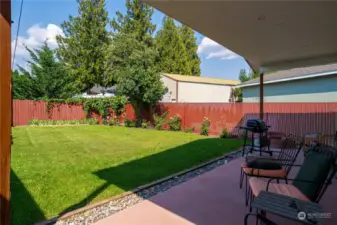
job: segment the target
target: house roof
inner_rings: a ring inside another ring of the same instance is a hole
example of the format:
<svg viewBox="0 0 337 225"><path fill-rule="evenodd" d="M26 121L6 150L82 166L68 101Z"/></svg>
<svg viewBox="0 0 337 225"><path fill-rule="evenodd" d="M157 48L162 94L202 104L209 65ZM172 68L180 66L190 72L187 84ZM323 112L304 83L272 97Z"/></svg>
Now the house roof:
<svg viewBox="0 0 337 225"><path fill-rule="evenodd" d="M106 88L104 88L99 85L95 85L94 87L90 89L90 92L94 94L99 94L103 92L111 92L115 91L116 87L114 86Z"/></svg>
<svg viewBox="0 0 337 225"><path fill-rule="evenodd" d="M214 78L202 77L196 76L180 75L176 74L172 74L162 73L162 75L167 77L173 80L183 82L202 83L210 84L225 85L236 85L240 83L240 81L236 80L231 80Z"/></svg>
<svg viewBox="0 0 337 225"><path fill-rule="evenodd" d="M272 83L285 82L294 80L305 79L316 77L326 76L331 75L337 74L337 64L328 64L330 65L313 66L309 67L299 68L289 70L279 71L272 73L264 75L264 84ZM255 86L260 84L259 78L256 78L238 85L236 86L239 87Z"/></svg>
<svg viewBox="0 0 337 225"><path fill-rule="evenodd" d="M337 26L336 13L337 1L278 1L274 0L264 1L247 1L209 0L143 0L152 6L169 16L188 26L232 51L245 58L255 70L261 69L264 71L276 71L309 66L328 64L337 62Z"/></svg>

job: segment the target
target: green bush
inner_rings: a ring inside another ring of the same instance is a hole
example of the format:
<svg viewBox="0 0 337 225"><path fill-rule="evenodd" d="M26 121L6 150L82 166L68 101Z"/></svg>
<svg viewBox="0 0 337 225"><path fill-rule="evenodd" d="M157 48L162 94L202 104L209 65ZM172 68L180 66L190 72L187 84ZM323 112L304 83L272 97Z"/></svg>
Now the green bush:
<svg viewBox="0 0 337 225"><path fill-rule="evenodd" d="M124 122L124 126L127 127L136 127L136 121L134 120L125 119Z"/></svg>
<svg viewBox="0 0 337 225"><path fill-rule="evenodd" d="M192 127L190 128L185 128L184 132L187 133L193 133L195 129L196 128Z"/></svg>
<svg viewBox="0 0 337 225"><path fill-rule="evenodd" d="M87 124L86 122L86 124L93 125L97 125L98 124L98 120L94 118L88 118L90 119L86 119Z"/></svg>
<svg viewBox="0 0 337 225"><path fill-rule="evenodd" d="M175 131L180 131L181 129L181 119L180 115L176 114L178 115L176 115L170 118L170 121L168 122L169 128L170 130Z"/></svg>
<svg viewBox="0 0 337 225"><path fill-rule="evenodd" d="M166 122L166 118L168 114L168 111L166 111L161 115L159 115L155 113L153 116L154 120L155 129L160 130L162 130L164 125L165 125Z"/></svg>
<svg viewBox="0 0 337 225"><path fill-rule="evenodd" d="M29 125L34 126L40 125L39 124L39 120L35 119L29 121Z"/></svg>
<svg viewBox="0 0 337 225"><path fill-rule="evenodd" d="M146 120L142 121L141 126L141 127L145 129L148 128L149 124L149 121L148 123Z"/></svg>
<svg viewBox="0 0 337 225"><path fill-rule="evenodd" d="M223 128L222 132L219 137L221 138L225 138L229 137L229 132L228 134L227 128Z"/></svg>
<svg viewBox="0 0 337 225"><path fill-rule="evenodd" d="M201 130L200 134L206 136L210 135L209 134L210 120L206 117L204 117L204 118L201 125Z"/></svg>
<svg viewBox="0 0 337 225"><path fill-rule="evenodd" d="M28 124L30 125L37 126L42 126L59 125L57 126L66 125L74 125L89 124L93 125L98 123L97 119L91 118L90 119L80 120L40 120L36 119L30 120Z"/></svg>
<svg viewBox="0 0 337 225"><path fill-rule="evenodd" d="M115 116L110 120L109 121L109 126L120 126L120 122L119 117Z"/></svg>
<svg viewBox="0 0 337 225"><path fill-rule="evenodd" d="M107 119L103 119L102 122L103 125L109 125L109 120Z"/></svg>

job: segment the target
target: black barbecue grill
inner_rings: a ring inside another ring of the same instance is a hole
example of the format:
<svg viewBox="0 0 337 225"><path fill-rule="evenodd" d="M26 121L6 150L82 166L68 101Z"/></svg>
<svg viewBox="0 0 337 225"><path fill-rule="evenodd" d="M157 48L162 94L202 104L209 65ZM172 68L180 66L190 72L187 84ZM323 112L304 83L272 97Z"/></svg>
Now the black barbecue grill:
<svg viewBox="0 0 337 225"><path fill-rule="evenodd" d="M246 126L240 126L239 128L244 130L245 132L243 149L242 151L242 155L243 157L246 152L246 147L250 146L246 146L247 141L248 137L248 132L252 133L251 134L251 140L252 140L250 148L249 149L249 153L250 153L254 151L259 151L262 156L262 152L266 152L272 155L272 153L270 150L270 142L267 135L268 135L268 128L271 126L266 125L266 124L263 120L255 119L250 119L248 120L247 121ZM255 134L258 134L258 138L254 138ZM267 148L267 151L262 149Z"/></svg>

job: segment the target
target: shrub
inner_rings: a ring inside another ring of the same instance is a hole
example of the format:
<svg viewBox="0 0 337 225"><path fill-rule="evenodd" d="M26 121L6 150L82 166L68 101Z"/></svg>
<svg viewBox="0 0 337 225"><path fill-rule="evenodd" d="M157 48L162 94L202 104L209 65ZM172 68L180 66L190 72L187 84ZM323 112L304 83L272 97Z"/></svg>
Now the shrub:
<svg viewBox="0 0 337 225"><path fill-rule="evenodd" d="M113 116L111 120L110 119L108 125L111 126L120 126L120 122L119 117L115 116Z"/></svg>
<svg viewBox="0 0 337 225"><path fill-rule="evenodd" d="M168 122L169 128L170 130L175 131L180 131L181 129L181 119L180 115L176 114L178 115L176 115L170 118L170 121Z"/></svg>
<svg viewBox="0 0 337 225"><path fill-rule="evenodd" d="M168 111L166 111L161 115L155 114L153 115L154 121L155 129L160 130L162 130L164 125L165 125L166 121L166 118L168 114Z"/></svg>
<svg viewBox="0 0 337 225"><path fill-rule="evenodd" d="M70 120L69 123L71 125L75 125L76 124L76 120Z"/></svg>
<svg viewBox="0 0 337 225"><path fill-rule="evenodd" d="M29 121L29 125L34 126L40 125L39 124L39 120L35 119Z"/></svg>
<svg viewBox="0 0 337 225"><path fill-rule="evenodd" d="M102 122L103 125L109 125L109 120L107 119L103 119Z"/></svg>
<svg viewBox="0 0 337 225"><path fill-rule="evenodd" d="M120 122L119 117L115 116L114 116L110 119L112 120L107 120L106 123L106 125L113 126L120 126Z"/></svg>
<svg viewBox="0 0 337 225"><path fill-rule="evenodd" d="M208 136L209 134L210 120L206 117L204 117L204 118L201 125L201 133L200 133L201 135Z"/></svg>
<svg viewBox="0 0 337 225"><path fill-rule="evenodd" d="M229 137L229 132L228 134L227 128L223 128L222 132L219 137L221 138L225 138Z"/></svg>
<svg viewBox="0 0 337 225"><path fill-rule="evenodd" d="M86 119L87 123L87 124L92 125L97 125L98 124L98 120L94 118L88 118L90 119Z"/></svg>
<svg viewBox="0 0 337 225"><path fill-rule="evenodd" d="M72 125L89 124L96 124L99 122L95 119L91 118L90 119L80 120L42 120L34 119L29 121L29 125L41 126L58 125ZM104 119L103 122L104 124Z"/></svg>
<svg viewBox="0 0 337 225"><path fill-rule="evenodd" d="M124 122L124 126L127 127L136 127L136 121L134 120L125 119Z"/></svg>
<svg viewBox="0 0 337 225"><path fill-rule="evenodd" d="M193 133L195 129L196 128L192 127L190 128L186 128L184 131L184 132L189 133Z"/></svg>
<svg viewBox="0 0 337 225"><path fill-rule="evenodd" d="M149 121L148 123L146 120L142 121L141 126L141 127L145 129L148 128L149 124Z"/></svg>

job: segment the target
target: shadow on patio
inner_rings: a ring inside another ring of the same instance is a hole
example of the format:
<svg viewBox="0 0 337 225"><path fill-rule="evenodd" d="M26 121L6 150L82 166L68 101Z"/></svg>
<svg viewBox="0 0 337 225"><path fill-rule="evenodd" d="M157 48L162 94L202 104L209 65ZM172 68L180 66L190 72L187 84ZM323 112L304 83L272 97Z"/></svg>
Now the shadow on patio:
<svg viewBox="0 0 337 225"><path fill-rule="evenodd" d="M243 219L248 210L244 202L244 190L239 189L239 170L242 159L241 158L232 161L228 163L177 186L163 193L161 193L132 207L111 216L96 223L96 225L118 224L129 225L141 224L152 225L176 224L185 225L191 224L206 225L238 225L243 224ZM325 194L320 203L326 212L332 213L332 219L326 219L326 225L333 225L337 224L337 196L335 190L337 186L336 180L334 180L333 185L329 186ZM298 224L278 217L270 216L271 219L276 221L280 225L287 225ZM297 171L294 168L291 172L290 177L294 177ZM301 155L296 163L301 163L303 156ZM255 224L255 221L252 217L249 224Z"/></svg>

